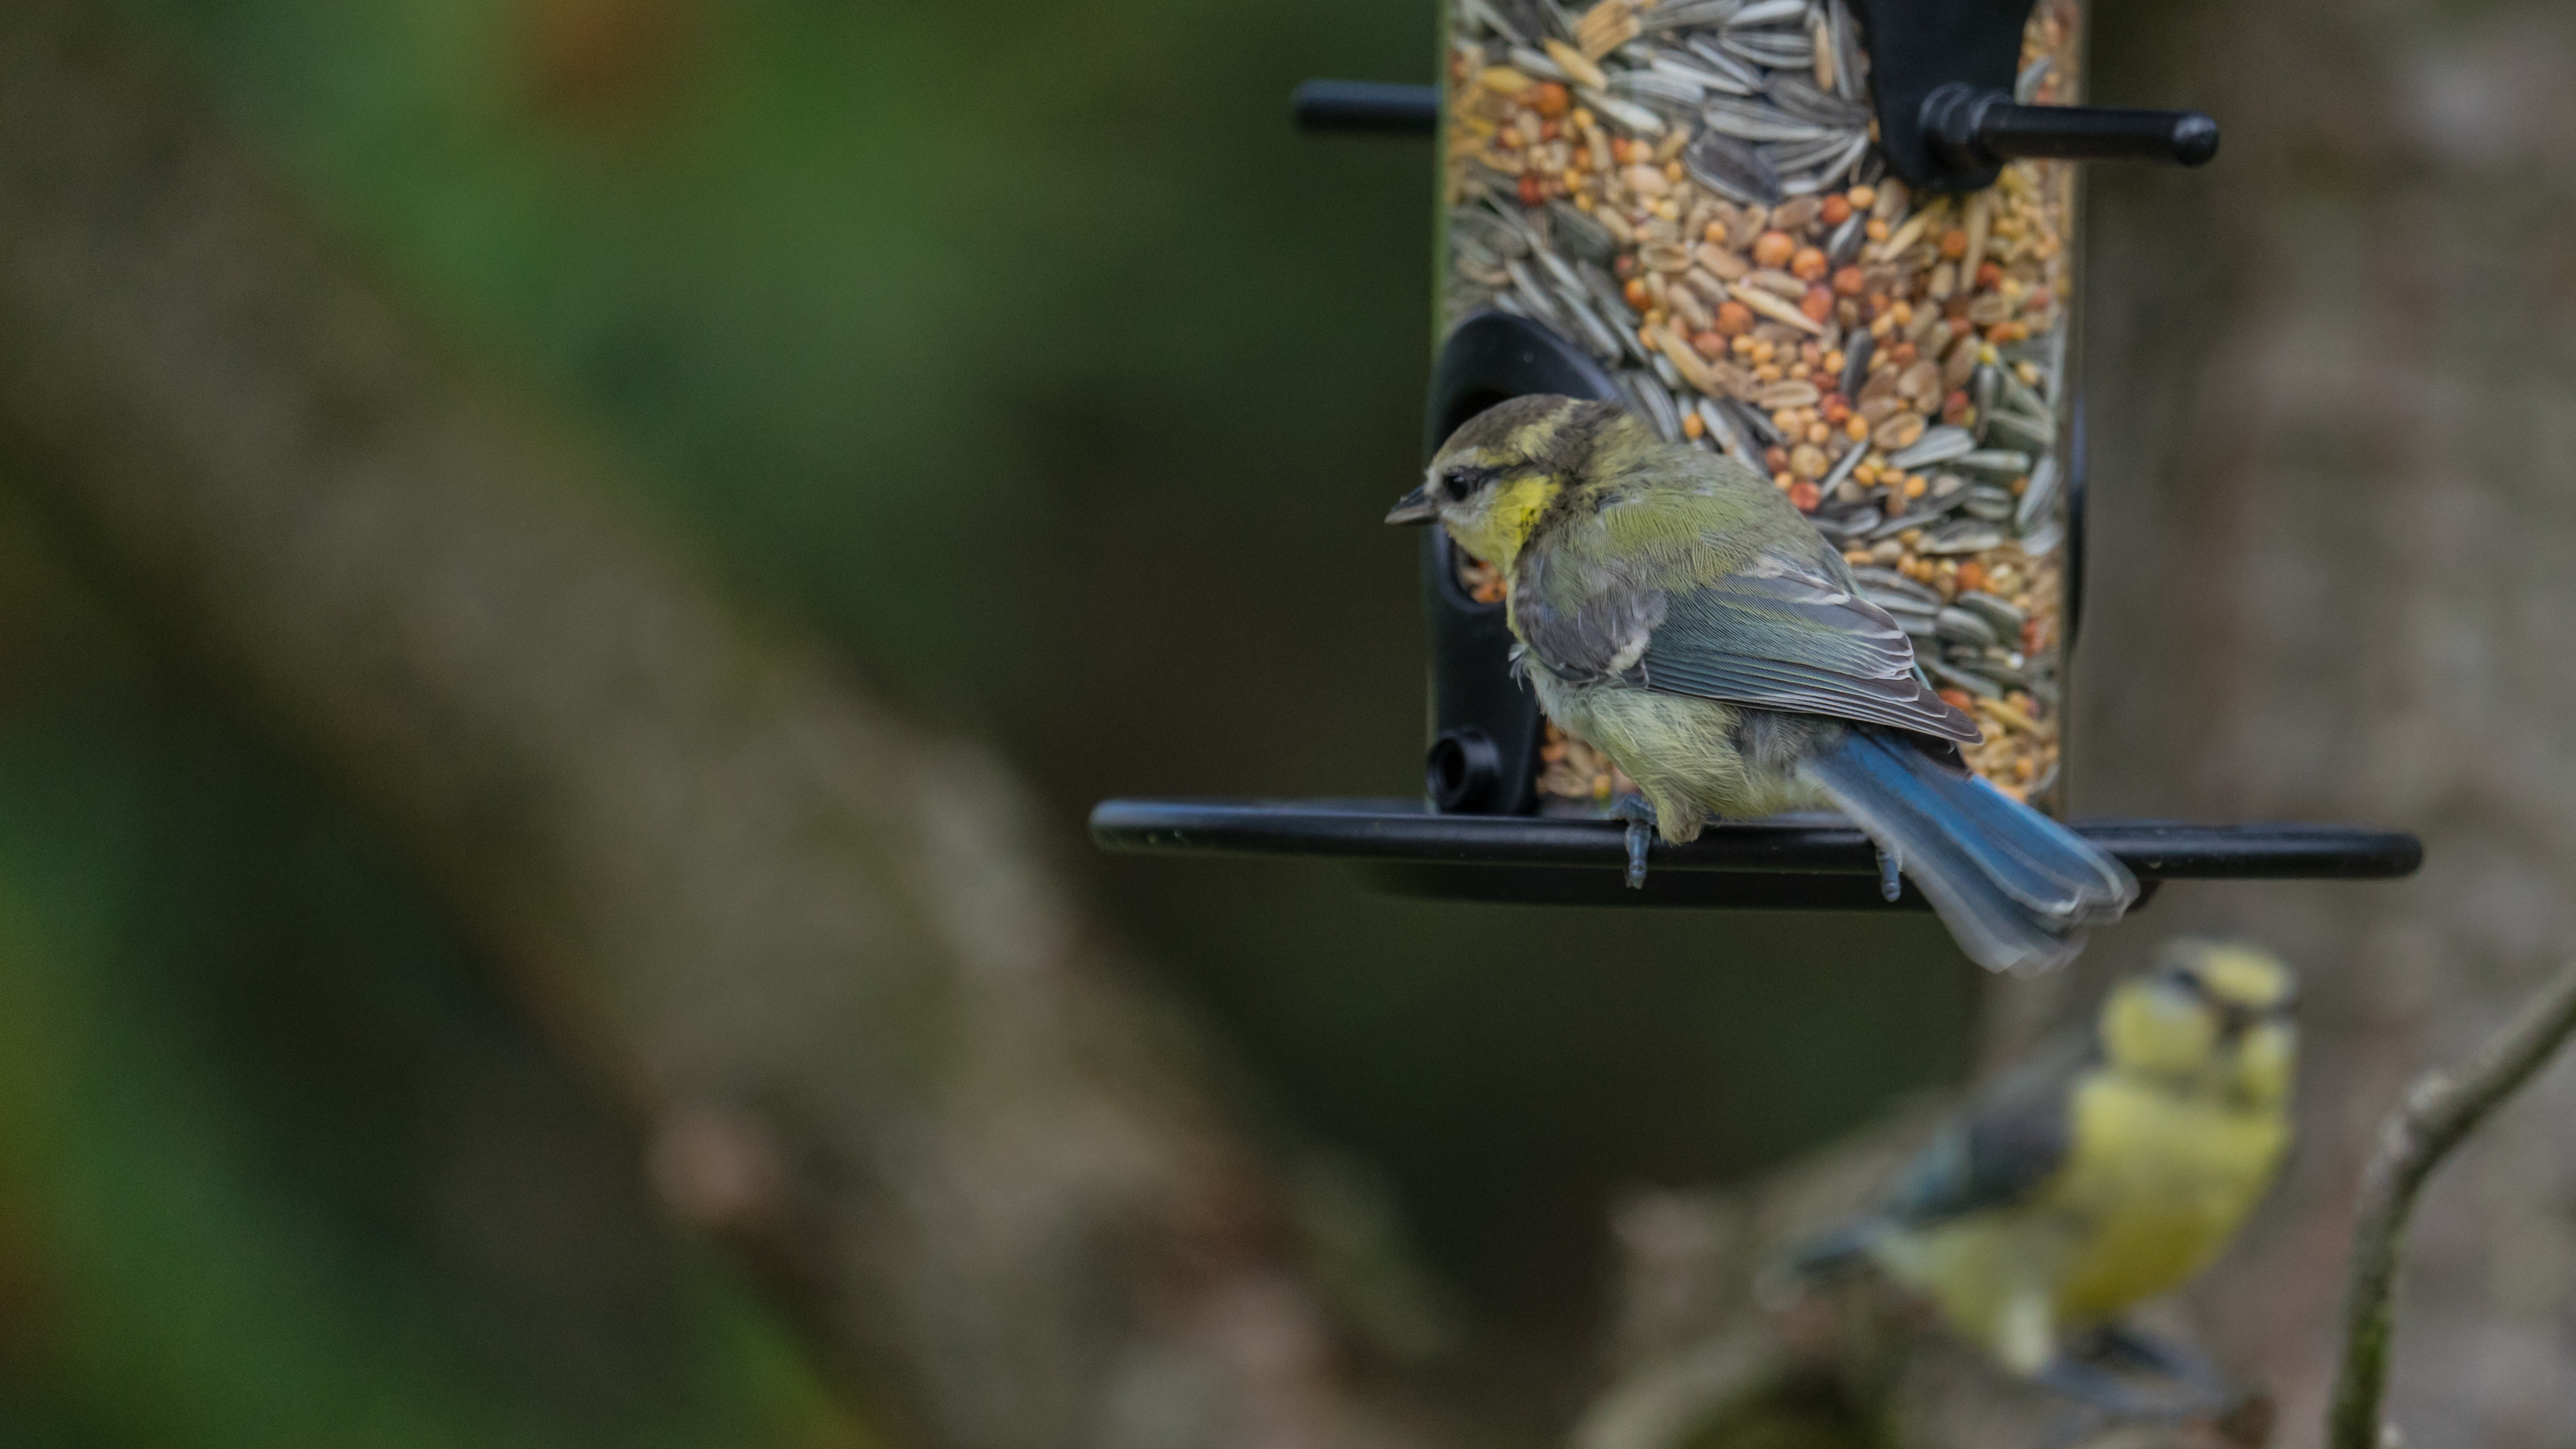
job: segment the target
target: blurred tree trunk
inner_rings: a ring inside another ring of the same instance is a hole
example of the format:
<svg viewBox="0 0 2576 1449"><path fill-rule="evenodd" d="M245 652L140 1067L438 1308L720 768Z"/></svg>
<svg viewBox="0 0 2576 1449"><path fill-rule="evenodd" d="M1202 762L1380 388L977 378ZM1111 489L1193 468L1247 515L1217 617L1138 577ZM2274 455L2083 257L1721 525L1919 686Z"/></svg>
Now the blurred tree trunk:
<svg viewBox="0 0 2576 1449"><path fill-rule="evenodd" d="M2106 3L2097 6L2093 92L2108 103L2197 106L2221 118L2226 145L2202 173L2098 169L2091 184L2085 360L2091 422L2093 571L2078 678L2077 805L2086 813L2370 823L2420 831L2428 866L2403 885L2178 886L2057 981L1996 984L1989 1013L1990 1057L2018 1051L2173 933L2242 934L2274 945L2307 974L2303 1142L2284 1187L2231 1254L2180 1306L2220 1364L2277 1395L2279 1444L2318 1443L2355 1188L2377 1122L2419 1067L2463 1054L2576 949L2576 341L2575 10L2531 0L2448 7L2421 0ZM2513 1448L2576 1436L2576 1072L2560 1066L2508 1107L2428 1191L2399 1296L2391 1414L2413 1441ZM1799 1325L1763 1318L1744 1298L1743 1256L1790 1217L1854 1197L1893 1159L1883 1137L1847 1145L1745 1194L1647 1199L1622 1217L1629 1344L1615 1385L1587 1424L1592 1449L1678 1444L1741 1400L1720 1391L1782 1368ZM1902 1391L1913 1360L1880 1361L1906 1443L2009 1442L2026 1402Z"/></svg>
<svg viewBox="0 0 2576 1449"><path fill-rule="evenodd" d="M51 0L0 9L0 465L183 651L327 767L448 894L565 1042L646 1117L655 1179L675 1209L747 1242L896 1441L997 1449L1068 1445L1353 1444L1411 1437L1351 1385L1334 1329L1301 1278L1279 1195L1192 1063L1186 1035L1130 987L1037 855L1016 786L987 754L889 719L799 639L754 627L614 500L629 495L604 448L527 407L411 319L313 224L186 86L86 3Z"/></svg>
<svg viewBox="0 0 2576 1449"><path fill-rule="evenodd" d="M2118 710L2098 691L2086 738L2098 806L2225 818L2346 820L2405 826L2425 837L2427 868L2402 886L2179 890L2157 908L2154 928L2244 932L2275 944L2308 972L2305 1141L2284 1193L2192 1303L2216 1350L2280 1392L2285 1444L2317 1442L2354 1189L2378 1118L2422 1065L2460 1058L2576 949L2576 342L2576 173L2566 141L2576 134L2576 10L2536 0L2470 5L2272 0L2264 5L2121 6L2096 39L2104 86L2127 98L2198 103L2226 119L2227 149L2205 177L2128 178L2096 190L2093 332L2097 528L2122 542L2103 552L2085 668L2122 679ZM2391 1413L2414 1441L2516 1447L2576 1436L2575 1073L2560 1067L2507 1107L2428 1191L2400 1294ZM2148 932L2130 931L2104 965L2132 963Z"/></svg>

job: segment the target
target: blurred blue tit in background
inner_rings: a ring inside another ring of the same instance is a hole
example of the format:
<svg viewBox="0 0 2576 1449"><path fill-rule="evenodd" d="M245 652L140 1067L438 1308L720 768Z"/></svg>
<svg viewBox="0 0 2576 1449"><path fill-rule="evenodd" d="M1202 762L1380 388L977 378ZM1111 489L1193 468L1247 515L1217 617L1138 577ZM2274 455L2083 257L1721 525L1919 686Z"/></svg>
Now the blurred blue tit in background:
<svg viewBox="0 0 2576 1449"><path fill-rule="evenodd" d="M2080 952L2086 925L2117 919L2138 895L2128 870L2089 842L1969 773L1956 747L1981 739L1977 725L1931 690L1897 621L1860 595L1843 557L1770 482L1728 457L1668 441L1612 404L1532 395L1502 403L1460 426L1388 522L1439 522L1458 546L1501 570L1519 661L1548 717L1603 750L1639 786L1628 840L1630 884L1643 882L1649 821L1667 842L1691 842L1711 817L1751 818L1804 809L1841 809L1879 846L1883 888L1894 898L1899 871L1916 882L1967 954L1992 970L2043 971Z"/></svg>
<svg viewBox="0 0 2576 1449"><path fill-rule="evenodd" d="M2292 1139L2291 1099L2296 1060L2295 976L2283 962L2257 947L2184 939L2165 944L2153 969L2119 982L2089 1028L2051 1045L1996 1081L1919 1154L1885 1203L1869 1216L1802 1249L1793 1268L1809 1279L1869 1263L1930 1300L1956 1331L1984 1347L2006 1369L2082 1391L2088 1369L2065 1352L2077 1333L2106 1328L2158 1368L2143 1341L2118 1329L2117 1317L2134 1304L2177 1288L2213 1262L2271 1186Z"/></svg>

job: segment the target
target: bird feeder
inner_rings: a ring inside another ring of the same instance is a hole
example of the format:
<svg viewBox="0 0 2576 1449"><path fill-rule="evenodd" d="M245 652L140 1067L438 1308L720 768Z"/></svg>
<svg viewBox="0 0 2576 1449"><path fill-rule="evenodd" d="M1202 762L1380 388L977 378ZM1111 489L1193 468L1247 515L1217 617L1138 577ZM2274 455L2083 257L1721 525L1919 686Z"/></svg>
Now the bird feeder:
<svg viewBox="0 0 2576 1449"><path fill-rule="evenodd" d="M1771 479L1845 554L1863 591L1909 631L1928 682L1984 731L1966 762L1999 788L2063 817L2066 666L2082 600L2083 414L2074 384L2079 162L2123 158L2196 166L2216 154L2217 125L2200 114L2080 106L2081 0L1608 0L1572 11L1551 0L1446 0L1447 42L1440 88L1311 81L1296 94L1297 120L1314 130L1439 136L1441 332L1426 420L1426 457L1461 422L1510 397L1545 392L1617 402L1674 441L1729 454ZM1622 832L1607 810L1627 785L1604 755L1547 721L1511 669L1501 578L1425 529L1421 588L1433 653L1425 797L1418 801L1112 800L1093 813L1093 836L1110 850L1245 852L1351 858L1376 885L1415 896L1516 901L1883 909L1873 847L1835 815L1730 823L1683 847L1657 845L1644 889L1624 889ZM2410 834L2310 825L2215 826L2074 819L2069 824L2123 860L2146 887L2175 878L2375 878L2411 874L2421 846Z"/></svg>

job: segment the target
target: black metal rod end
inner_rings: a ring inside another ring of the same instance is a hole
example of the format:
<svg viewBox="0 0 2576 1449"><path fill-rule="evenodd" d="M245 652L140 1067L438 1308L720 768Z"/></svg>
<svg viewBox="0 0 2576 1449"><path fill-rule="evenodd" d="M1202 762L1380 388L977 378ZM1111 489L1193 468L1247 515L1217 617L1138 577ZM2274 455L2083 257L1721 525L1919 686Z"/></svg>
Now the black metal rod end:
<svg viewBox="0 0 2576 1449"><path fill-rule="evenodd" d="M2217 154L2220 133L2213 118L2198 112L2071 106L2027 106L2014 103L2006 91L1978 91L1967 84L1954 82L1936 89L1922 103L1922 127L1934 151L1952 167L1965 171L1988 170L2016 157L2086 160L2133 159L2185 166L2203 165Z"/></svg>
<svg viewBox="0 0 2576 1449"><path fill-rule="evenodd" d="M1437 134L1439 115L1438 89L1432 86L1333 80L1307 80L1293 89L1291 100L1293 121L1300 131L1319 133L1395 135L1429 137Z"/></svg>
<svg viewBox="0 0 2576 1449"><path fill-rule="evenodd" d="M2214 118L2199 112L2177 112L2170 134L2173 161L2185 167L2198 167L2215 158L2219 148L2219 128Z"/></svg>

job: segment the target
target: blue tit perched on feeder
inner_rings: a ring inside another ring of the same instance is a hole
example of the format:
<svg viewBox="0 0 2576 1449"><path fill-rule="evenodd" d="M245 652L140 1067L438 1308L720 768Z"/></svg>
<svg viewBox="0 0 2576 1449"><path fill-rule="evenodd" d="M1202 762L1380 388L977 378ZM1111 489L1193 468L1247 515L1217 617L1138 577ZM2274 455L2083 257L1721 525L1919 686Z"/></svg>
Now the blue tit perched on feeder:
<svg viewBox="0 0 2576 1449"><path fill-rule="evenodd" d="M2291 1099L2296 1053L2295 978L2279 959L2251 946L2180 940L2166 944L2155 967L2114 987L2091 1030L2043 1052L1999 1080L1923 1149L1886 1203L1872 1215L1807 1247L1792 1265L1810 1279L1867 1261L1932 1301L1950 1325L2015 1373L2036 1376L2059 1365L2069 1334L2114 1322L2129 1306L2179 1287L2213 1262L2269 1188L2292 1138Z"/></svg>
<svg viewBox="0 0 2576 1449"><path fill-rule="evenodd" d="M1671 843L1695 840L1711 815L1741 818L1838 807L1876 842L1890 899L1899 870L1916 881L1968 955L1990 969L2039 972L2074 958L2089 925L2118 918L2138 895L2123 865L2067 829L1968 773L1956 746L1980 740L1978 726L1928 687L1900 625L1861 595L1842 556L1773 485L1733 459L1667 441L1612 404L1528 395L1498 405L1463 424L1437 453L1424 484L1397 503L1388 522L1439 522L1460 547L1500 569L1519 660L1547 716L1605 751L1638 786L1655 828ZM1629 883L1644 880L1646 823L1631 816Z"/></svg>

